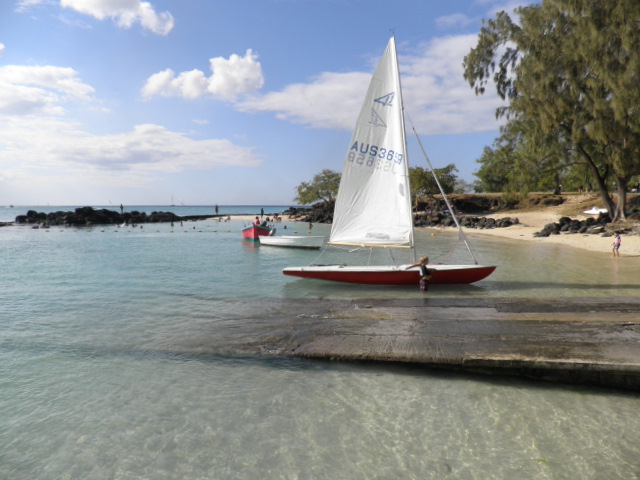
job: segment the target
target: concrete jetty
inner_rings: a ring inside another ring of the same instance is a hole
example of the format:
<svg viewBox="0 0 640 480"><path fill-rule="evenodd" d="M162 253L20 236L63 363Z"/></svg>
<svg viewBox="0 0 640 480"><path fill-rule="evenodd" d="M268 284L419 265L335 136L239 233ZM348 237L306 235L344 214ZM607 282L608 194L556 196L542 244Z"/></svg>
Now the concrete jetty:
<svg viewBox="0 0 640 480"><path fill-rule="evenodd" d="M563 383L593 385L640 392L640 299L630 298L600 299L438 299L427 296L417 300L308 301L285 300L290 316L263 324L236 346L247 352L330 360L420 363L426 367L466 372L513 376Z"/></svg>

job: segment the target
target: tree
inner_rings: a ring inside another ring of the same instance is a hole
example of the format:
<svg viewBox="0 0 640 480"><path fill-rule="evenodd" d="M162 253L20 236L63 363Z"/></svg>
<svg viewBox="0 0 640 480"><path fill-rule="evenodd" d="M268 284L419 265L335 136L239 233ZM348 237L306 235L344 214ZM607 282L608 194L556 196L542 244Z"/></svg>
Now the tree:
<svg viewBox="0 0 640 480"><path fill-rule="evenodd" d="M553 190L558 184L564 184L572 167L571 159L560 143L556 142L549 144L545 143L543 135L535 134L535 127L531 125L526 126L521 119L509 122L502 128L500 137L494 141L492 147L486 147L478 161L481 165L480 169L475 173L479 180L476 185L477 189L490 192L503 192L513 194L521 194L531 191Z"/></svg>
<svg viewBox="0 0 640 480"><path fill-rule="evenodd" d="M531 164L544 158L548 166L560 172L586 166L613 219L624 217L627 185L633 175L640 172L640 91L637 87L640 74L640 28L640 2L633 0L544 0L539 4L518 8L519 21L514 23L504 11L486 22L480 32L477 46L464 58L465 78L478 94L482 94L491 79L495 84L498 94L508 102L507 106L499 108L496 113L507 120L507 126L516 125L521 139L528 145L517 149ZM607 185L609 178L615 178L618 195L617 207L612 201Z"/></svg>
<svg viewBox="0 0 640 480"><path fill-rule="evenodd" d="M297 194L294 200L301 205L306 205L321 201L328 205L335 199L338 191L341 177L340 173L328 169L327 168L314 176L311 182L302 182L296 189Z"/></svg>
<svg viewBox="0 0 640 480"><path fill-rule="evenodd" d="M409 167L409 178L411 189L411 193L414 198L421 195L430 195L439 194L440 191L432 173L428 170L421 167ZM450 164L445 167L438 169L434 169L435 174L438 178L443 189L446 194L453 193L458 179L457 175L453 172L459 172L454 163Z"/></svg>
<svg viewBox="0 0 640 480"><path fill-rule="evenodd" d="M453 193L458 194L466 194L471 193L474 189L474 185L469 182L468 182L463 179L458 178L455 183L455 187Z"/></svg>

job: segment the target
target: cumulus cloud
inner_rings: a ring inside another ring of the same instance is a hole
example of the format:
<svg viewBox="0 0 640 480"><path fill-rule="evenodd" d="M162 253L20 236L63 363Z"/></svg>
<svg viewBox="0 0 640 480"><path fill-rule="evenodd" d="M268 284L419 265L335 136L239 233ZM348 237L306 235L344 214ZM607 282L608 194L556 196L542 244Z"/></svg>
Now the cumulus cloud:
<svg viewBox="0 0 640 480"><path fill-rule="evenodd" d="M0 168L5 179L10 179L16 185L37 182L49 177L57 179L74 178L77 182L103 186L122 186L123 178L135 179L134 184L148 184L162 174L230 166L249 167L261 165L262 161L250 147L237 146L227 139L208 139L196 140L183 133L171 131L160 125L150 124L137 125L130 131L109 135L97 135L84 131L77 125L57 117L22 117L14 116L3 119L3 127L0 131Z"/></svg>
<svg viewBox="0 0 640 480"><path fill-rule="evenodd" d="M157 13L152 5L148 2L137 0L60 0L61 6L93 17L99 20L103 20L106 18L111 18L115 20L117 25L124 28L130 28L133 24L138 23L144 28L154 33L161 35L166 35L173 29L174 23L173 16L168 12Z"/></svg>
<svg viewBox="0 0 640 480"><path fill-rule="evenodd" d="M264 82L261 65L257 60L258 56L249 48L244 57L234 54L227 59L220 57L210 59L211 76L207 77L202 71L196 69L176 75L174 71L169 69L154 74L148 78L142 90L143 97L147 99L157 95L167 97L180 97L188 99L194 99L209 94L232 100L238 95L245 94L258 90L263 86Z"/></svg>
<svg viewBox="0 0 640 480"><path fill-rule="evenodd" d="M418 129L425 133L473 133L496 130L499 125L495 118L495 109L503 103L492 90L481 96L477 96L464 79L462 61L464 57L477 42L477 34L436 38L420 47L414 54L401 57L401 70L404 74L403 83L408 113Z"/></svg>
<svg viewBox="0 0 640 480"><path fill-rule="evenodd" d="M92 87L82 82L78 76L78 72L71 68L51 66L25 66L9 65L0 67L0 113L21 115L34 113L57 114L63 113L62 103L74 100L89 101L94 90Z"/></svg>
<svg viewBox="0 0 640 480"><path fill-rule="evenodd" d="M162 180L162 175L197 170L207 170L219 167L250 167L262 165L262 159L251 147L241 146L223 138L194 139L189 133L172 131L161 125L151 124L137 125L128 131L106 135L91 133L67 117L66 104L96 103L93 87L81 81L75 69L54 66L26 66L10 65L0 68L0 191L19 196L24 192L51 191L51 182L63 189L68 186L69 190L86 189L87 185L123 187L125 183L132 186L146 185Z"/></svg>
<svg viewBox="0 0 640 480"><path fill-rule="evenodd" d="M426 134L452 134L490 131L498 128L495 118L495 110L500 104L499 98L490 91L478 98L463 78L462 59L476 43L477 35L461 35L437 38L419 47L411 54L401 56L399 60L402 79L405 109L420 132ZM256 95L239 102L235 107L248 111L272 111L281 119L310 126L316 128L352 130L371 76L370 72L324 73L312 79L307 83L292 84L277 92L271 92L261 96Z"/></svg>
<svg viewBox="0 0 640 480"><path fill-rule="evenodd" d="M255 96L240 102L236 107L243 111L274 111L278 118L296 123L305 124L314 128L337 129L351 129L359 110L372 74L364 72L340 73L325 72L306 83L292 84L277 92L271 92L262 96Z"/></svg>

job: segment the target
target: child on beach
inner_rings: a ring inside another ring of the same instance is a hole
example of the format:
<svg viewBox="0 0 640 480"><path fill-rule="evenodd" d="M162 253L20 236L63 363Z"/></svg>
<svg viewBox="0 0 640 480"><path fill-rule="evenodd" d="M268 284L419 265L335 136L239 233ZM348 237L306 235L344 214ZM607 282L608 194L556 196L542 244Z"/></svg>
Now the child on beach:
<svg viewBox="0 0 640 480"><path fill-rule="evenodd" d="M613 251L613 256L615 257L619 257L619 249L621 245L621 239L620 234L619 232L615 232L614 242L612 243Z"/></svg>

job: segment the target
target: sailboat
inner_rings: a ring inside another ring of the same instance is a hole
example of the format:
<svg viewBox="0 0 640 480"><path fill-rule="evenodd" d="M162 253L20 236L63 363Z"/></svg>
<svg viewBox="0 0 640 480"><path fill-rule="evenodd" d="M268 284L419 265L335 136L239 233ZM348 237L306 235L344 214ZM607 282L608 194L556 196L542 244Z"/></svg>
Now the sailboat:
<svg viewBox="0 0 640 480"><path fill-rule="evenodd" d="M411 249L415 264L415 243L409 183L409 172L402 96L395 40L392 36L372 78L354 130L344 163L328 245L354 247L351 251L364 248ZM419 268L410 264L351 266L343 265L313 265L302 267L287 267L282 272L290 276L350 283L388 285L417 285L420 278ZM474 265L454 265L428 264L431 271L431 284L468 284L487 278L497 267L478 265L476 261ZM460 234L464 234L456 219Z"/></svg>

